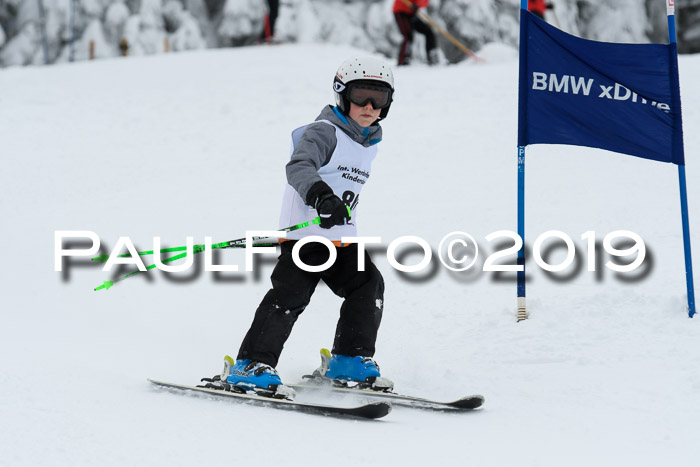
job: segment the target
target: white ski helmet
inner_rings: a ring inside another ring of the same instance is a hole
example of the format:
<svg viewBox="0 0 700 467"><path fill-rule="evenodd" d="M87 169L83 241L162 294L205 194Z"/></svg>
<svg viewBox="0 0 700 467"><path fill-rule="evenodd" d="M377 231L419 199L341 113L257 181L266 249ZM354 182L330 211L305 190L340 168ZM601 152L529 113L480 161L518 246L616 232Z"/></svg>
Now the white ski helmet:
<svg viewBox="0 0 700 467"><path fill-rule="evenodd" d="M359 58L352 58L347 60L341 64L336 73L333 83L336 104L343 113L347 114L350 107L350 102L348 98L348 91L351 83L364 84L389 88L390 90L388 101L385 106L380 106L382 110L378 119L382 119L387 116L392 100L393 102L394 84L393 73L389 65L382 60L370 57L361 57ZM376 109L376 104L373 100L373 105Z"/></svg>

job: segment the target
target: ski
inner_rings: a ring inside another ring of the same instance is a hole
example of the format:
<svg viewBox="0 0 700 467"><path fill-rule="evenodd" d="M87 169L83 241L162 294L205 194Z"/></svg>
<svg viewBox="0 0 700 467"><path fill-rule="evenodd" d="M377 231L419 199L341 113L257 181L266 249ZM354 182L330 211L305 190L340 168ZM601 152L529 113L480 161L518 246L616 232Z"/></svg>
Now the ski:
<svg viewBox="0 0 700 467"><path fill-rule="evenodd" d="M232 399L238 402L246 402L251 404L290 410L313 414L370 419L377 419L386 416L392 409L391 403L383 401L376 401L353 407L345 407L293 401L285 399L278 399L252 394L232 392L225 390L171 383L148 379L149 382L159 387L186 392L202 393L214 396Z"/></svg>
<svg viewBox="0 0 700 467"><path fill-rule="evenodd" d="M485 398L481 395L471 395L463 397L453 401L445 402L401 394L393 392L351 387L335 384L342 384L330 379L323 377L308 375L304 377L309 381L296 384L287 384L287 386L299 391L328 391L336 393L357 394L380 400L386 400L391 401L393 405L422 409L442 411L469 411L480 408L485 403Z"/></svg>
<svg viewBox="0 0 700 467"><path fill-rule="evenodd" d="M357 394L380 400L388 400L396 405L422 409L442 411L469 411L480 408L486 400L482 395L469 395L453 401L445 402L401 394L393 392L393 383L380 377L364 383L355 383L351 386L347 381L332 379L326 376L332 357L331 350L320 348L321 366L314 371L312 375L305 375L301 378L307 381L295 384L285 385L299 391L325 391L338 393Z"/></svg>

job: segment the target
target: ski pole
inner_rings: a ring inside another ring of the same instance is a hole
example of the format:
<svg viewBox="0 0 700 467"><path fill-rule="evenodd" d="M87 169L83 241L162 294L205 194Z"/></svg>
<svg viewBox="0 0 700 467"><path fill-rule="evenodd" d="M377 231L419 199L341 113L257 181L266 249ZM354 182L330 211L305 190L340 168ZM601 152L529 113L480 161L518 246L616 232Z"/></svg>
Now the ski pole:
<svg viewBox="0 0 700 467"><path fill-rule="evenodd" d="M113 286L115 282L119 282L137 274L150 270L156 267L154 263L146 267L146 271L137 270L115 279L115 281L105 281L94 289L96 291L103 289L107 290ZM239 248L245 248L246 237L243 238L212 244L212 249ZM289 232L297 230L313 225L319 225L321 221L320 216L311 220L281 229L277 232ZM188 252L184 251L183 253L162 260L163 264L175 261L183 258L187 256ZM186 246L181 247L177 247L161 249L159 253L166 253L187 250ZM204 251L206 245L193 245L193 255ZM91 259L95 261L105 262L109 259L109 255L101 255ZM279 243L264 243L260 244L254 244L255 247L262 247L275 246ZM153 254L154 250L138 252L139 255L146 255ZM252 237L252 241L261 240L268 237ZM118 257L131 257L131 254L126 254L118 255Z"/></svg>
<svg viewBox="0 0 700 467"><path fill-rule="evenodd" d="M234 240L213 244L212 245L212 249L234 248L239 247L245 247L245 238ZM164 248L159 250L160 253L169 253L188 250L186 246L180 246L178 247ZM104 263L109 260L110 255L103 254L99 256L91 258L92 261L98 261ZM193 255L204 251L205 245L203 244L195 244L193 247ZM141 251L136 253L140 256L150 255L154 253L154 250L149 250L147 251ZM116 256L121 258L133 256L129 253L126 253ZM254 241L260 240L269 237L252 237L253 242ZM261 244L253 246L264 246L268 244Z"/></svg>
<svg viewBox="0 0 700 467"><path fill-rule="evenodd" d="M484 60L478 56L447 31L440 26L424 12L420 10L417 10L417 16L426 23L434 28L460 50L473 58L478 62L483 62ZM401 0L406 6L411 7L415 5L409 0Z"/></svg>
<svg viewBox="0 0 700 467"><path fill-rule="evenodd" d="M93 289L96 291L103 289L107 290L112 287L115 283L123 280L142 272L146 272L156 267L155 263L147 266L145 271L137 270L120 277L112 281L104 281L103 284ZM161 264L169 263L186 257L188 253L186 251L179 254L162 260ZM277 246L279 243L263 243L259 244L254 244L253 247L262 247ZM193 255L204 251L204 245L195 245L195 247L202 247L195 249L193 246ZM233 246L240 248L245 248L245 243ZM127 257L131 255L120 255L120 257Z"/></svg>
<svg viewBox="0 0 700 467"><path fill-rule="evenodd" d="M246 236L238 239L212 244L212 249L219 249L241 247L245 247ZM316 225L320 224L320 217L318 217L309 221L281 229L277 232L287 232L301 229L310 225ZM159 253L168 253L180 251L184 251L188 248L185 246L181 246L179 247L174 247L161 249ZM99 256L91 258L92 261L106 262L111 256L103 254ZM194 254L204 251L204 245L199 244L197 245L193 245ZM153 249L146 251L136 252L140 255L150 255L154 253ZM269 237L252 237L253 241L261 240ZM131 253L126 253L124 254L118 255L118 257L131 257Z"/></svg>

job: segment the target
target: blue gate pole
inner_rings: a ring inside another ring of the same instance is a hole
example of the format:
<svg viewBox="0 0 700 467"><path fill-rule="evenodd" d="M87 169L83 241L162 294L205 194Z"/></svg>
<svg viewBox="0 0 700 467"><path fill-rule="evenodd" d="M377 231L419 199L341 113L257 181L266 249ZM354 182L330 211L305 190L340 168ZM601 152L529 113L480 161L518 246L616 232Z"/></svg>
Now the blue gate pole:
<svg viewBox="0 0 700 467"><path fill-rule="evenodd" d="M519 95L518 110L519 114L518 123L519 142L518 149L518 189L517 193L518 217L517 221L518 229L518 234L523 242L517 256L517 265L523 268L517 272L517 322L527 319L526 298L525 253L525 144L521 145L522 135L526 130L527 84L527 39L526 16L528 8L528 0L521 0L520 23L519 68Z"/></svg>
<svg viewBox="0 0 700 467"><path fill-rule="evenodd" d="M683 229L684 248L686 275L686 283L688 303L688 314L691 319L695 313L694 286L692 266L692 259L690 237L688 208L685 169L685 165L678 165L679 184L681 197L681 210Z"/></svg>
<svg viewBox="0 0 700 467"><path fill-rule="evenodd" d="M518 234L523 242L517 257L517 265L523 268L517 272L517 320L520 321L527 319L526 300L525 251L525 161L525 146L518 146Z"/></svg>
<svg viewBox="0 0 700 467"><path fill-rule="evenodd" d="M688 305L688 313L691 319L695 313L694 286L692 267L692 260L689 223L687 194L685 168L685 165L679 164L678 169L683 234L686 275L686 281ZM674 0L666 0L667 4L667 11L669 44L676 44L675 11ZM677 49L675 49L676 58L672 63L677 67ZM678 95L677 102L673 104L680 107L680 99ZM678 82L672 84L676 89L678 86ZM677 79L678 75L677 70L674 74ZM682 136L679 141L682 147ZM678 142L674 138L674 144ZM682 132L682 129L677 130Z"/></svg>

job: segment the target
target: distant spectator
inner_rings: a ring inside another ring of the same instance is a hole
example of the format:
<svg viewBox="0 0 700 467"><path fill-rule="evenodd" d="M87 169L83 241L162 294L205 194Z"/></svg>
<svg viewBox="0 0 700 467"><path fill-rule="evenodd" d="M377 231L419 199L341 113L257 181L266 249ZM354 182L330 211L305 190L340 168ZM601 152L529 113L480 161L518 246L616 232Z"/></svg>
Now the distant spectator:
<svg viewBox="0 0 700 467"><path fill-rule="evenodd" d="M268 13L265 17L263 34L262 32L261 39L262 40L268 43L274 41L274 29L276 20L278 15L279 7L279 0L267 0L268 6Z"/></svg>
<svg viewBox="0 0 700 467"><path fill-rule="evenodd" d="M540 18L544 20L545 10L548 9L554 9L554 5L545 1L547 0L528 0L528 9L533 13Z"/></svg>
<svg viewBox="0 0 700 467"><path fill-rule="evenodd" d="M426 8L430 0L395 0L393 11L396 21L403 38L399 53L398 61L398 65L406 65L410 64L414 31L423 34L426 39L426 51L429 64L433 65L438 63L437 45L435 35L430 26L421 20L417 13L420 8Z"/></svg>

